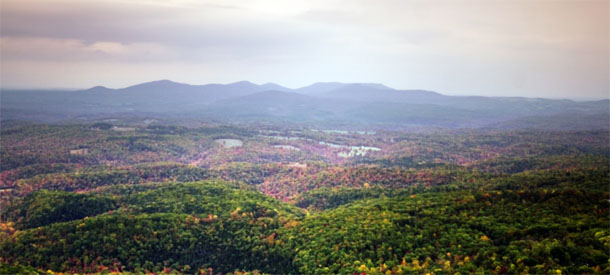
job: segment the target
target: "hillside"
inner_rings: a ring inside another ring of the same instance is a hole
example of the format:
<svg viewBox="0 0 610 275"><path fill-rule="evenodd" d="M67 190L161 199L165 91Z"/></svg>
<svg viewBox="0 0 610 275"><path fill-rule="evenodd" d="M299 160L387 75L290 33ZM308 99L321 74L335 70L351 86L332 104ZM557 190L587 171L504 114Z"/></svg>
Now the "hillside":
<svg viewBox="0 0 610 275"><path fill-rule="evenodd" d="M121 209L87 217L74 218L72 222L55 221L52 225L20 231L11 242L2 242L2 259L46 269L79 272L101 272L106 270L135 271L173 269L185 272L193 272L211 267L217 272L230 272L240 268L247 270L262 270L266 272L281 273L291 272L290 258L273 249L275 230L303 215L299 210L252 191L242 190L221 182L201 182L197 183L165 185L129 196L119 196ZM90 206L84 205L71 205L74 211L84 211ZM53 206L52 211L65 211L65 205L61 203ZM25 243L38 243L40 246L29 246Z"/></svg>

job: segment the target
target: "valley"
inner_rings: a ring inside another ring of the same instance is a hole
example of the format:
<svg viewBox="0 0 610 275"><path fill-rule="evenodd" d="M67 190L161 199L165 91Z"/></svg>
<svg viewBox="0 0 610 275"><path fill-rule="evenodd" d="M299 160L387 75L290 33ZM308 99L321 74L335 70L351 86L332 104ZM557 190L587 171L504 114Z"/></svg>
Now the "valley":
<svg viewBox="0 0 610 275"><path fill-rule="evenodd" d="M16 122L2 128L0 144L2 161L0 177L2 216L0 250L3 272L106 273L112 272L209 273L305 273L359 273L374 274L431 273L606 273L609 269L608 188L610 173L606 130L569 131L466 129L421 129L413 131L292 127L277 125L245 126L201 123L196 126L178 126L156 118L152 124L136 118L106 122L51 124Z"/></svg>

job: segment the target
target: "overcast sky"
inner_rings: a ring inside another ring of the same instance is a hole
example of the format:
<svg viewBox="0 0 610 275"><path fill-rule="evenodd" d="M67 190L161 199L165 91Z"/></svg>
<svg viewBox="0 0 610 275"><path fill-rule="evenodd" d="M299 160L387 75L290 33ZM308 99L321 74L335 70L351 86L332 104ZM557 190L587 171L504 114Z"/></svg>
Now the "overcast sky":
<svg viewBox="0 0 610 275"><path fill-rule="evenodd" d="M330 0L310 1L260 1L118 0L96 1L70 0L1 0L0 5L1 87L6 88L86 88L97 85L117 88L153 80L166 79L193 84L226 83L247 80L257 83L273 82L295 88L322 81L359 82L379 82L395 88L433 90L446 94L545 97L571 97L608 98L610 88L609 1L544 1L540 0L512 1L408 1L402 0L340 1Z"/></svg>

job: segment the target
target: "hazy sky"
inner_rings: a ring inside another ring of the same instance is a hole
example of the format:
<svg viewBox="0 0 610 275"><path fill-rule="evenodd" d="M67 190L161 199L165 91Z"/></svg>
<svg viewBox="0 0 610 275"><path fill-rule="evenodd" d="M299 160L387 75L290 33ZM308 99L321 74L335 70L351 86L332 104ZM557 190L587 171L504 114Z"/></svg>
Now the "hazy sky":
<svg viewBox="0 0 610 275"><path fill-rule="evenodd" d="M2 87L87 88L98 84L116 88L153 80L166 79L193 84L224 83L247 80L257 83L273 82L294 88L320 81L379 82L395 88L435 90L447 94L464 94L545 97L610 97L609 1L538 1L534 0L516 1L407 1L403 0L339 1L261 1L118 0L96 1L70 0L1 0L0 5L1 34L0 77Z"/></svg>

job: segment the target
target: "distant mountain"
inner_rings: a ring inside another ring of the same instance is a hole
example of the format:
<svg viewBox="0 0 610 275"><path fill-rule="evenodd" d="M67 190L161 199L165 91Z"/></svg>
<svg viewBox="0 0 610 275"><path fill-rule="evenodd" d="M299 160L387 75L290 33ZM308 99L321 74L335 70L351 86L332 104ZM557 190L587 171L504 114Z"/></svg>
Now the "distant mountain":
<svg viewBox="0 0 610 275"><path fill-rule="evenodd" d="M138 92L142 91L145 92L155 92L160 91L164 92L181 91L195 89L197 86L187 84L179 83L168 80L157 80L159 81L154 81L135 85L125 88L119 90L123 90L121 91Z"/></svg>
<svg viewBox="0 0 610 275"><path fill-rule="evenodd" d="M315 98L308 96L292 92L287 92L275 90L270 90L268 91L258 92L250 94L240 97L232 98L217 102L221 104L229 102L231 103L248 104L295 104L306 103L315 99Z"/></svg>
<svg viewBox="0 0 610 275"><path fill-rule="evenodd" d="M314 95L318 94L322 94L335 89L345 86L347 84L336 82L319 82L311 85L300 88L295 90L295 92L305 94Z"/></svg>
<svg viewBox="0 0 610 275"><path fill-rule="evenodd" d="M438 101L443 99L445 96L435 92L419 90L404 90L384 89L380 89L375 86L364 84L347 84L319 95L326 97L339 98L349 100L372 102L378 102L423 103L427 104L432 103L438 103Z"/></svg>
<svg viewBox="0 0 610 275"><path fill-rule="evenodd" d="M394 90L394 89L379 83L355 83L357 84L366 86L377 89L384 90Z"/></svg>
<svg viewBox="0 0 610 275"><path fill-rule="evenodd" d="M135 85L119 89L111 89L95 87L84 91L85 92L94 92L109 91L118 92L125 95L150 97L152 95L168 97L167 96L173 97L177 95L196 96L201 94L205 94L208 96L227 97L243 95L257 91L262 91L268 89L267 87L257 85L247 81L236 82L229 84L218 84L196 85L192 85L165 80L159 80Z"/></svg>
<svg viewBox="0 0 610 275"><path fill-rule="evenodd" d="M113 91L113 89L110 89L106 87L102 86L96 86L94 87L93 87L84 91L84 92L95 93L99 93Z"/></svg>
<svg viewBox="0 0 610 275"><path fill-rule="evenodd" d="M516 118L508 121L504 121L490 126L491 128L500 129L520 129L557 130L578 130L601 129L607 129L610 124L610 116L606 113L589 114L577 113L558 113L560 114L549 115L529 116Z"/></svg>
<svg viewBox="0 0 610 275"><path fill-rule="evenodd" d="M266 83L261 85L261 87L265 90L281 91L288 92L286 91L291 91L293 90L274 83Z"/></svg>
<svg viewBox="0 0 610 275"><path fill-rule="evenodd" d="M333 107L328 101L323 99L292 92L272 91L264 91L243 96L217 101L212 108L208 108L205 113L209 116L220 118L248 118L248 120L266 118L279 118L284 119L289 118L290 120L301 121L311 119L319 119L323 117L330 117L330 111Z"/></svg>
<svg viewBox="0 0 610 275"><path fill-rule="evenodd" d="M165 80L160 80L117 89L111 89L101 86L79 91L18 91L2 90L0 94L0 113L2 120L61 121L77 119L92 120L106 117L129 116L173 118L210 119L217 121L229 120L235 122L267 121L328 123L332 121L339 125L358 125L362 127L404 128L418 127L516 129L532 127L544 129L609 129L607 121L610 116L610 100L581 102L536 98L464 96L447 96L433 91L417 90L395 90L382 84L360 83L320 82L294 90L272 83L259 85L246 81L224 84L192 85Z"/></svg>
<svg viewBox="0 0 610 275"><path fill-rule="evenodd" d="M220 84L192 85L165 80L149 82L118 89L110 89L98 86L81 92L90 97L94 97L99 96L99 93L109 93L107 100L114 101L119 100L125 104L130 104L139 106L144 109L158 110L167 105L178 105L182 108L191 108L203 104L210 104L216 101L234 97L242 96L262 91L271 90L280 90L289 91L290 89L271 83L263 85L259 85L246 81L242 81L229 84Z"/></svg>
<svg viewBox="0 0 610 275"><path fill-rule="evenodd" d="M304 94L313 95L321 95L329 92L335 90L351 86L361 86L379 90L394 90L382 84L376 83L351 83L329 82L319 82L311 85L300 88L295 90L295 92Z"/></svg>

